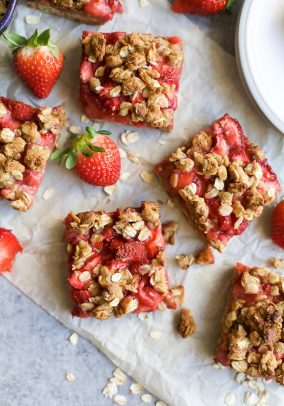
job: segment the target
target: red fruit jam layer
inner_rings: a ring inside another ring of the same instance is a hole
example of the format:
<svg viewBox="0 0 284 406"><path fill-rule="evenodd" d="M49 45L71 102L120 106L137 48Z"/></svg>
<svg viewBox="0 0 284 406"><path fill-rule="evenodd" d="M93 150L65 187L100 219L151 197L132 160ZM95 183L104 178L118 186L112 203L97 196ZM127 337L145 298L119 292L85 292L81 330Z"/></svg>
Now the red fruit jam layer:
<svg viewBox="0 0 284 406"><path fill-rule="evenodd" d="M279 275L272 273L266 268L251 268L239 263L236 266L236 271L226 309L222 328L215 359L217 363L230 367L239 372L244 372L253 377L262 377L266 379L273 379L283 385L284 381L283 361L284 357L283 323L284 301L284 279Z"/></svg>
<svg viewBox="0 0 284 406"><path fill-rule="evenodd" d="M64 15L64 17L73 18L79 20L88 24L102 24L112 19L115 13L123 13L123 7L120 0L93 0L82 2L76 0L72 1L73 0L60 1L60 6L56 0L29 0L28 5L32 7L39 8L44 7L44 11L51 12L55 12L55 14L57 10L59 15Z"/></svg>
<svg viewBox="0 0 284 406"><path fill-rule="evenodd" d="M279 183L275 174L263 156L260 148L253 145L244 135L238 122L227 114L220 119L216 121L209 127L199 133L188 142L180 147L156 166L156 171L162 182L172 196L177 198L181 204L186 214L205 236L211 245L220 251L222 251L230 238L243 233L252 219L260 215L264 206L272 202L280 191Z"/></svg>
<svg viewBox="0 0 284 406"><path fill-rule="evenodd" d="M65 218L66 230L65 238L68 244L69 261L68 280L71 287L71 296L73 303L72 315L80 317L93 317L103 320L113 316L118 317L131 312L137 313L147 311L155 311L162 306L176 309L176 304L168 283L168 276L165 268L164 241L162 234L158 204L143 201L140 209L128 208L124 210L119 209L111 213L90 211L76 214L72 212Z"/></svg>
<svg viewBox="0 0 284 406"><path fill-rule="evenodd" d="M182 66L182 43L179 37L154 37L149 34L127 34L123 32L105 33L94 33L85 31L82 38L83 54L81 65L80 76L81 83L80 94L82 106L85 113L90 119L99 119L117 122L130 125L155 127L168 131L172 129L174 112L177 107L177 96Z"/></svg>
<svg viewBox="0 0 284 406"><path fill-rule="evenodd" d="M39 187L43 178L47 161L53 149L56 138L65 122L65 115L60 108L50 109L52 108L35 108L20 102L0 97L0 196L11 201L12 207L21 211L28 210Z"/></svg>

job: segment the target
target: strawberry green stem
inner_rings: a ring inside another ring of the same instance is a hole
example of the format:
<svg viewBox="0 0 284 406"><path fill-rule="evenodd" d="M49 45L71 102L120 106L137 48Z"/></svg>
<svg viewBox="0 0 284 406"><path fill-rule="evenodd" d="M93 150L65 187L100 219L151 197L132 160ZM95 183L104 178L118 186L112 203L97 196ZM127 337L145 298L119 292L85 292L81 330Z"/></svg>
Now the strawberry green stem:
<svg viewBox="0 0 284 406"><path fill-rule="evenodd" d="M51 156L51 160L58 160L60 164L64 162L67 169L73 169L77 162L77 157L80 152L87 157L92 157L94 153L99 153L106 152L105 149L100 147L93 144L92 141L97 134L110 135L111 133L105 130L97 131L91 126L86 126L86 132L78 136L74 139L69 147L65 149L59 149L53 152Z"/></svg>

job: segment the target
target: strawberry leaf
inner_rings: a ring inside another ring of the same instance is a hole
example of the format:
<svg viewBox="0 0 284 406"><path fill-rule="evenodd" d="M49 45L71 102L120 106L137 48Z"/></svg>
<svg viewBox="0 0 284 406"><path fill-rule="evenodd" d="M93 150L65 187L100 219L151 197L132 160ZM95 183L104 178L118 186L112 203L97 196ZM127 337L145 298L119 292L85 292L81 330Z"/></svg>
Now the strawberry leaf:
<svg viewBox="0 0 284 406"><path fill-rule="evenodd" d="M226 7L226 10L229 11L230 11L230 10L232 6L235 1L236 0L228 0Z"/></svg>
<svg viewBox="0 0 284 406"><path fill-rule="evenodd" d="M50 44L48 46L49 51L54 55L57 60L59 60L59 51L57 47L57 46Z"/></svg>
<svg viewBox="0 0 284 406"><path fill-rule="evenodd" d="M93 138L95 137L97 133L93 127L89 126L87 126L86 129L87 133Z"/></svg>
<svg viewBox="0 0 284 406"><path fill-rule="evenodd" d="M106 130L99 130L101 131L97 131L97 134L107 135L111 135L111 132Z"/></svg>
<svg viewBox="0 0 284 406"><path fill-rule="evenodd" d="M77 155L76 155L75 151L71 151L71 152L68 156L66 160L66 163L65 164L67 169L73 169L75 167L77 159Z"/></svg>
<svg viewBox="0 0 284 406"><path fill-rule="evenodd" d="M92 151L97 152L105 152L107 151L103 148L99 147L95 145L89 144L88 146Z"/></svg>
<svg viewBox="0 0 284 406"><path fill-rule="evenodd" d="M37 46L38 34L38 30L36 29L34 33L27 41L27 45L32 47L36 47Z"/></svg>
<svg viewBox="0 0 284 406"><path fill-rule="evenodd" d="M67 149L66 151L65 149L63 150L57 149L59 150L54 151L51 155L50 159L52 160L56 160L62 158L64 154L66 154Z"/></svg>
<svg viewBox="0 0 284 406"><path fill-rule="evenodd" d="M83 155L87 157L92 157L94 152L91 150L89 150L88 145L89 144L84 144L86 145L82 145L80 149Z"/></svg>
<svg viewBox="0 0 284 406"><path fill-rule="evenodd" d="M26 38L15 33L5 33L3 34L4 38L8 41L10 47L22 48L23 47L27 44L27 42Z"/></svg>
<svg viewBox="0 0 284 406"><path fill-rule="evenodd" d="M38 36L37 40L37 44L40 45L45 46L49 44L50 36L50 29L48 29L44 31Z"/></svg>

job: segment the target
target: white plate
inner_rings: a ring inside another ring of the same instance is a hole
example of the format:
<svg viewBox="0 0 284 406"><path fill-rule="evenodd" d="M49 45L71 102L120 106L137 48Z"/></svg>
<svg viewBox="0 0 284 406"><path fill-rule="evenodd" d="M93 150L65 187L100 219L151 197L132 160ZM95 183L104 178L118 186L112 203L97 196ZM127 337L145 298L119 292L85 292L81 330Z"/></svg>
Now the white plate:
<svg viewBox="0 0 284 406"><path fill-rule="evenodd" d="M283 100L284 90L284 0L246 0L240 16L238 28L236 34L236 54L239 68L245 84L248 89L250 94L259 108L270 122L279 130L284 134L284 104Z"/></svg>

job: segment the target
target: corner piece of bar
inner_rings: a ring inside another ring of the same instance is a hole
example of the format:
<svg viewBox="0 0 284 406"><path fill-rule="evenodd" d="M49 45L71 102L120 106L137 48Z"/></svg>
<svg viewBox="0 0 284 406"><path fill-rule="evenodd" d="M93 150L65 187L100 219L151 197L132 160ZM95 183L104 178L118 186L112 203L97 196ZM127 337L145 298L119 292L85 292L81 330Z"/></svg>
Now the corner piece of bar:
<svg viewBox="0 0 284 406"><path fill-rule="evenodd" d="M260 216L265 206L273 202L280 190L280 186L277 177L264 157L260 148L252 144L244 134L238 122L227 114L210 126L201 131L175 150L159 164L156 167L156 172L164 186L170 195L178 200L183 211L195 227L200 230L211 246L222 252L230 239L243 233L253 219Z"/></svg>
<svg viewBox="0 0 284 406"><path fill-rule="evenodd" d="M52 107L36 108L18 101L0 97L0 198L9 200L12 207L20 211L26 211L30 208L44 175L47 162L54 147L55 142L66 122L66 116L61 107L51 108Z"/></svg>
<svg viewBox="0 0 284 406"><path fill-rule="evenodd" d="M244 372L249 376L255 378L261 377L267 380L274 379L277 383L284 384L284 366L283 362L284 356L283 320L284 312L284 278L277 274L270 272L267 268L255 267L250 267L237 263L234 277L226 308L218 346L215 359L216 363L232 368L237 372Z"/></svg>

